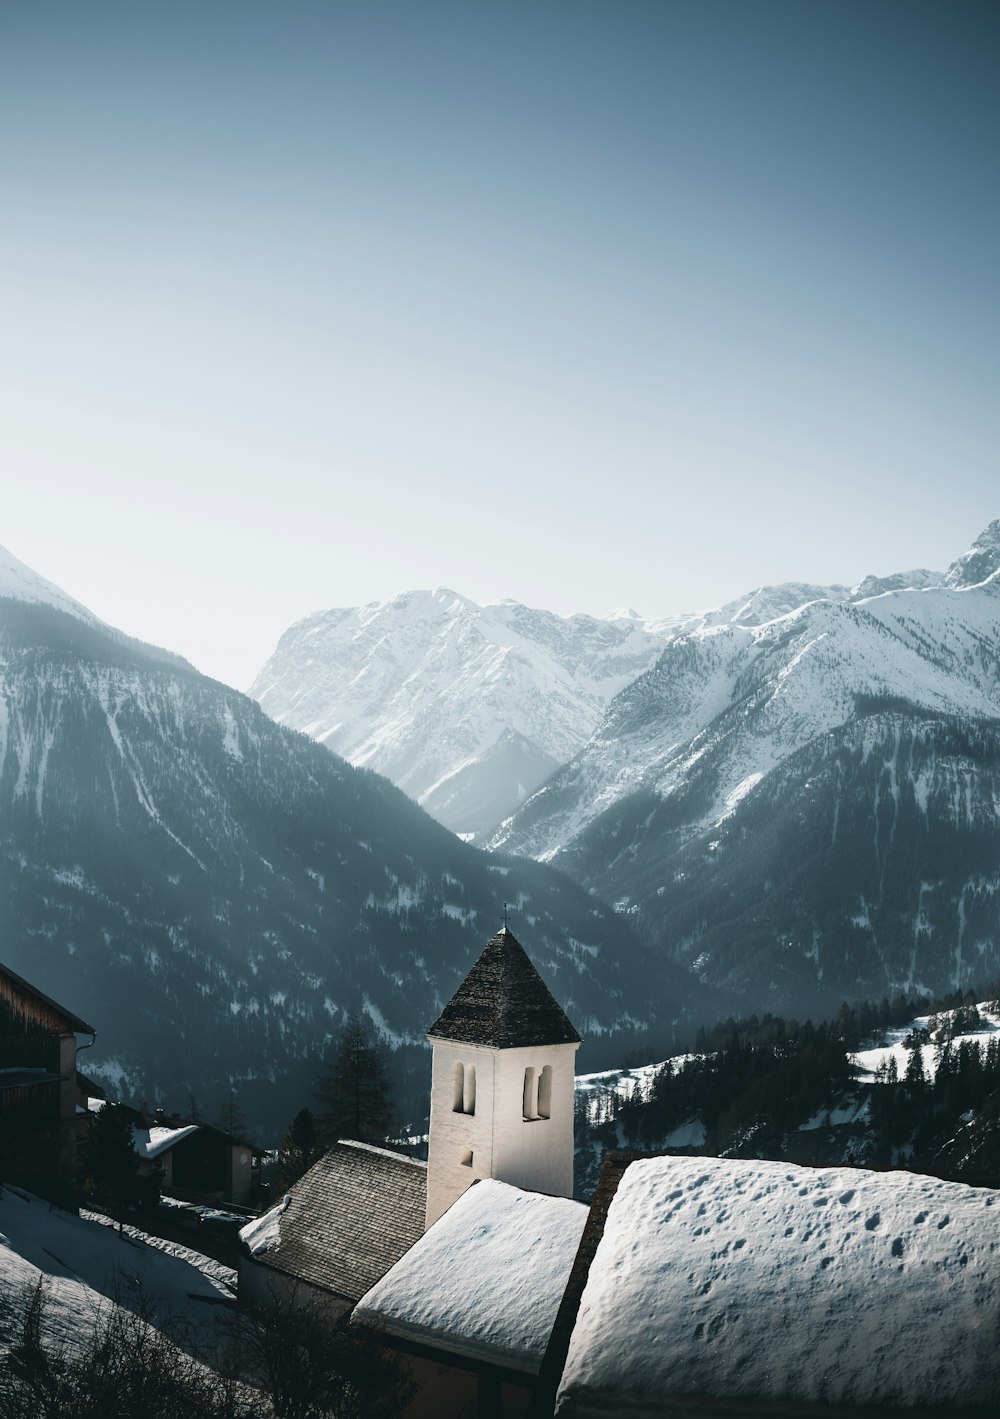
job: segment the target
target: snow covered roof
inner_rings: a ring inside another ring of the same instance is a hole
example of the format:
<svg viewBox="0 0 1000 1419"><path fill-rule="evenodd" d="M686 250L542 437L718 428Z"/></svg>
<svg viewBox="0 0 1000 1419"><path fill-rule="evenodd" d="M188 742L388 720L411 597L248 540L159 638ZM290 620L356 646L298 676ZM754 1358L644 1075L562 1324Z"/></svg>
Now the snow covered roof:
<svg viewBox="0 0 1000 1419"><path fill-rule="evenodd" d="M248 1247L252 1255L256 1257L279 1246L281 1239L281 1230L280 1219L290 1203L290 1194L286 1194L277 1204L242 1228L239 1233L240 1240Z"/></svg>
<svg viewBox="0 0 1000 1419"><path fill-rule="evenodd" d="M589 1210L581 1203L524 1191L499 1181L483 1180L472 1185L397 1264L360 1300L354 1319L375 1321L387 1334L426 1344L475 1360L532 1373L538 1371Z"/></svg>
<svg viewBox="0 0 1000 1419"><path fill-rule="evenodd" d="M172 1128L154 1126L147 1129L134 1127L133 1132L134 1146L140 1158L151 1159L158 1157L184 1139L198 1131L198 1125L191 1124Z"/></svg>
<svg viewBox="0 0 1000 1419"><path fill-rule="evenodd" d="M467 976L428 1033L429 1037L500 1048L579 1042L581 1038L509 929L504 927L489 941Z"/></svg>
<svg viewBox="0 0 1000 1419"><path fill-rule="evenodd" d="M240 1232L255 1259L286 1274L354 1302L360 1298L409 1250L423 1233L426 1204L426 1164L360 1142L344 1141L335 1145L295 1184L281 1204Z"/></svg>
<svg viewBox="0 0 1000 1419"><path fill-rule="evenodd" d="M556 1409L559 1419L612 1412L622 1416L661 1414L676 1399L795 1405L797 1415L816 1405L940 1406L949 1413L992 1403L1000 1385L1000 1351L995 1340L1000 1319L1000 1194L910 1173L804 1168L773 1162L684 1157L636 1159L610 1155L618 1186L605 1210L596 1206L580 1253L593 1253L585 1283L574 1271L579 1307L569 1338ZM570 1285L556 1330L572 1307Z"/></svg>

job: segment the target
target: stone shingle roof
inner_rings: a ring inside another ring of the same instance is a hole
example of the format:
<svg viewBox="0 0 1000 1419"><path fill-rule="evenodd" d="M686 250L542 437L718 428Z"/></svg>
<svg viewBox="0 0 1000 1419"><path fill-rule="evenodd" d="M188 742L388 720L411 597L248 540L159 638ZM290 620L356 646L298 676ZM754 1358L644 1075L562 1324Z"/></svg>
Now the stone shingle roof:
<svg viewBox="0 0 1000 1419"><path fill-rule="evenodd" d="M581 1038L509 929L505 927L489 941L468 975L428 1033L430 1039L444 1039L496 1048L512 1048L548 1044L579 1043Z"/></svg>
<svg viewBox="0 0 1000 1419"><path fill-rule="evenodd" d="M290 1191L288 1204L280 1219L280 1242L257 1259L294 1278L329 1291L353 1303L360 1299L423 1235L426 1203L426 1165L386 1150L351 1141L335 1144Z"/></svg>

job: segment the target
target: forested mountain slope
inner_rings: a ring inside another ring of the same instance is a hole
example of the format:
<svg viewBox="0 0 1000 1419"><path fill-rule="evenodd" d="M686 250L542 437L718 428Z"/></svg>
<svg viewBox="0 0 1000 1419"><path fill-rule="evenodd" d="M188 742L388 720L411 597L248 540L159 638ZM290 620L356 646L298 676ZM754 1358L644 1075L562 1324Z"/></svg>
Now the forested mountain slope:
<svg viewBox="0 0 1000 1419"><path fill-rule="evenodd" d="M302 734L279 727L251 699L197 673L179 658L135 642L52 601L0 598L0 951L5 962L97 1026L100 1036L84 1067L153 1101L184 1108L189 1090L210 1107L231 1081L242 1081L250 1119L274 1127L311 1096L317 1053L351 1007L365 1007L390 1040L420 1040L497 925L506 900L521 939L581 1032L593 1041L612 1028L670 1030L673 1017L685 1017L694 990L681 971L662 972L625 922L556 871L537 864L487 856L457 840L384 779L351 766Z"/></svg>
<svg viewBox="0 0 1000 1419"><path fill-rule="evenodd" d="M937 585L889 589L859 601L820 599L758 626L722 625L703 628L670 642L656 666L618 696L586 748L533 795L493 839L495 845L554 862L631 914L645 938L675 962L691 962L706 981L746 991L752 1008L815 1009L900 989L937 993L997 973L1000 961L1000 525L994 522Z"/></svg>

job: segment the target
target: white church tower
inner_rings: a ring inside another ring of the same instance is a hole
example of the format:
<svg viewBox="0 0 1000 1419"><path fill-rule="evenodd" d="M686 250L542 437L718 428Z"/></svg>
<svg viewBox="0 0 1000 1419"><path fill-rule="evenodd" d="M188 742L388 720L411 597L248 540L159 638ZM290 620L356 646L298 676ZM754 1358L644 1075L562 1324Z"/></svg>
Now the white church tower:
<svg viewBox="0 0 1000 1419"><path fill-rule="evenodd" d="M557 1196L572 1197L574 1137L574 1058L581 1038L506 925L486 946L466 978L428 1033L433 1055L428 1161L426 1226L431 1226L476 1179L493 1178L525 1189Z"/></svg>

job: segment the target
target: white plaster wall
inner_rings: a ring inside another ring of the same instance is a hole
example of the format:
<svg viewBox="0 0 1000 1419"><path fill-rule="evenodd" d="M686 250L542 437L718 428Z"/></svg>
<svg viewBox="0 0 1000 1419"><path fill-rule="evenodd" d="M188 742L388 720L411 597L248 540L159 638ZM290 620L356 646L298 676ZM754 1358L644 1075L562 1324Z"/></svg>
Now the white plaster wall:
<svg viewBox="0 0 1000 1419"><path fill-rule="evenodd" d="M575 1044L564 1044L497 1051L496 1080L495 1087L497 1106L494 1124L493 1177L518 1187L555 1196L572 1197L574 1140L573 1129ZM524 1076L526 1067L534 1067L537 1076L546 1064L553 1069L551 1117L525 1120L522 1111Z"/></svg>
<svg viewBox="0 0 1000 1419"><path fill-rule="evenodd" d="M433 1056L428 1164L426 1227L431 1225L478 1178L494 1178L519 1187L558 1196L573 1196L573 1118L575 1045L552 1045L520 1049L494 1050L446 1041L433 1041ZM525 1067L532 1066L539 1072L547 1064L553 1069L551 1118L525 1121L522 1109ZM474 1115L453 1111L454 1066L457 1061L476 1068L476 1111ZM472 1166L462 1163L463 1155L472 1150Z"/></svg>
<svg viewBox="0 0 1000 1419"><path fill-rule="evenodd" d="M430 1226L477 1178L493 1177L493 1106L496 1051L447 1041L433 1041L433 1055L429 1133L426 1226ZM474 1115L453 1112L453 1076L456 1061L476 1069L476 1111ZM462 1156L471 1149L473 1156L472 1166L462 1164Z"/></svg>

